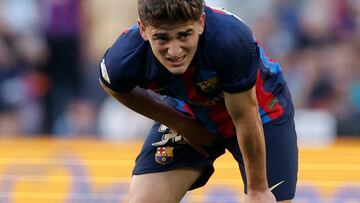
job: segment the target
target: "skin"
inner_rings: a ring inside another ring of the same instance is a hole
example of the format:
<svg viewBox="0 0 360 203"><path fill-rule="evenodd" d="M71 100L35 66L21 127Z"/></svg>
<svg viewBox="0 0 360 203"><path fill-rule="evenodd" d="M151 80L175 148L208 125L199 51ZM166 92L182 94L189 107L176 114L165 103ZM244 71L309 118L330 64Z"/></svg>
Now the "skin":
<svg viewBox="0 0 360 203"><path fill-rule="evenodd" d="M245 199L245 203L272 203L277 201L269 189L266 176L265 143L262 126L258 110L258 106L256 97L255 88L253 88L247 91L233 94L231 94L224 92L224 97L226 106L235 126L236 130L238 143L244 160L247 179L248 181L248 193Z"/></svg>
<svg viewBox="0 0 360 203"><path fill-rule="evenodd" d="M246 203L272 203L276 202L275 198L269 189L266 177L265 144L261 121L258 111L258 106L254 87L248 91L232 94L224 92L224 96L226 107L233 121L237 135L238 143L244 158L248 184L248 193L245 199ZM144 40L149 41L154 55L163 66L172 73L177 75L185 73L195 54L200 35L204 32L205 15L202 15L199 21L191 21L180 23L170 24L166 24L158 26L146 25L139 21L140 33ZM128 93L121 93L115 92L103 85L105 91L129 108L141 114L164 124L185 137L190 145L203 155L208 156L203 147L212 143L215 136L210 133L200 124L194 119L186 116L159 101L140 88L136 88ZM201 175L201 169L179 169L166 172L137 175L133 176L130 189L129 202L135 203L142 202L177 202L181 199L192 184ZM157 196L153 195L153 191L163 191L161 196ZM151 191L147 189L146 185L152 188ZM152 184L155 182L163 184Z"/></svg>
<svg viewBox="0 0 360 203"><path fill-rule="evenodd" d="M178 24L167 24L159 26L145 25L139 21L138 22L140 28L141 34L144 40L149 41L153 52L155 56L163 66L167 69L172 73L177 75L185 73L189 66L196 52L199 39L200 35L203 33L204 29L205 16L203 14L199 21L190 21Z"/></svg>

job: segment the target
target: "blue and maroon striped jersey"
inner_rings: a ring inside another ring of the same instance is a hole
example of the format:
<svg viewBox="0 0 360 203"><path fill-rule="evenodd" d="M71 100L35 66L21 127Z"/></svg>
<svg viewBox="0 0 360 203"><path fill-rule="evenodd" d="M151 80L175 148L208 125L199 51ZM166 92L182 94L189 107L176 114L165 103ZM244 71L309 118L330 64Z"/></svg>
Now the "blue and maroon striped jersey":
<svg viewBox="0 0 360 203"><path fill-rule="evenodd" d="M263 124L282 116L292 114L293 110L291 99L279 64L270 59L265 52L256 41L247 25L237 17L224 11L206 7L205 11L206 17L204 33L201 35L196 53L187 71L181 75L173 75L163 67L153 54L149 42L143 40L139 31L139 27L135 25L123 32L111 48L107 50L101 62L101 81L111 89L118 92L128 92L137 86L154 91L162 95L167 95L175 98L177 103L176 108L194 115L196 119L203 123L210 131L224 137L229 137L235 135L235 129L226 109L222 91L233 93L244 91L256 86L256 92L259 105L259 110Z"/></svg>

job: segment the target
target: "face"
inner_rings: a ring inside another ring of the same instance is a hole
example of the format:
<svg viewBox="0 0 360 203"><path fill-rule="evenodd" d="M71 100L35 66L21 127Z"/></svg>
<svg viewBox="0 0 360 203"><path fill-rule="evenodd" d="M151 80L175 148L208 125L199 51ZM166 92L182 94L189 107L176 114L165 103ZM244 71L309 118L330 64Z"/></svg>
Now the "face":
<svg viewBox="0 0 360 203"><path fill-rule="evenodd" d="M144 40L148 40L151 46L153 52L155 56L160 62L164 67L174 74L183 74L188 68L196 52L199 39L200 35L203 33L204 27L205 16L203 15L199 21L189 21L184 23L176 24L164 24L159 26L145 25L139 21L140 31L142 36Z"/></svg>

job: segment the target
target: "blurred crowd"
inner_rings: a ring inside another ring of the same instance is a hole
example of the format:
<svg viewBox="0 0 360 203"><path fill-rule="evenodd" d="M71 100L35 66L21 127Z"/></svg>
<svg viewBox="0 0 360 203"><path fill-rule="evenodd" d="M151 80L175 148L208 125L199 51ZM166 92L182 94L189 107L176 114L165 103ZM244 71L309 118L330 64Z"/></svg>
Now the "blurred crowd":
<svg viewBox="0 0 360 203"><path fill-rule="evenodd" d="M98 65L103 53L125 28L137 21L136 0L0 0L0 136L30 136L83 137L100 137L114 139L144 136L152 121L130 111L109 97L101 90L98 80ZM360 0L227 0L208 0L207 4L226 8L240 17L251 27L257 39L265 48L271 57L280 62L292 94L296 109L321 109L327 111L337 120L337 135L360 135Z"/></svg>

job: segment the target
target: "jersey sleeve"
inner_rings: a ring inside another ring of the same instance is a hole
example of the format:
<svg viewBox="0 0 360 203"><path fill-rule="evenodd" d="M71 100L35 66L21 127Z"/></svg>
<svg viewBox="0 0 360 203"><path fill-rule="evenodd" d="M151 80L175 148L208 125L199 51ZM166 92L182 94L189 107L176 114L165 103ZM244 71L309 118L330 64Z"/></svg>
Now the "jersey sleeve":
<svg viewBox="0 0 360 203"><path fill-rule="evenodd" d="M100 63L100 79L103 84L109 88L117 92L124 93L131 91L132 89L141 84L142 70L146 65L142 63L143 53L145 52L142 46L143 41L139 37L133 37L134 33L127 33L129 32L136 32L136 30L123 33L113 45L113 46L106 51Z"/></svg>
<svg viewBox="0 0 360 203"><path fill-rule="evenodd" d="M212 62L217 70L218 74L223 90L230 93L242 92L250 89L255 85L259 66L259 52L257 44L248 26L240 20L236 19L231 23L211 36L210 40L213 46L208 53Z"/></svg>

